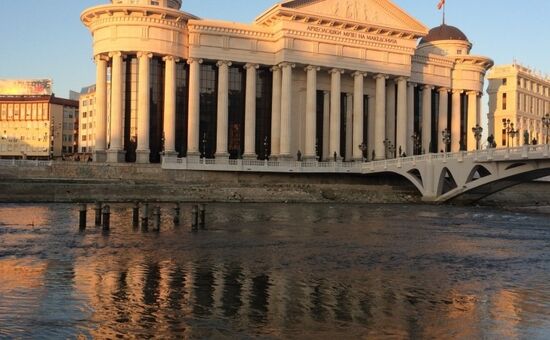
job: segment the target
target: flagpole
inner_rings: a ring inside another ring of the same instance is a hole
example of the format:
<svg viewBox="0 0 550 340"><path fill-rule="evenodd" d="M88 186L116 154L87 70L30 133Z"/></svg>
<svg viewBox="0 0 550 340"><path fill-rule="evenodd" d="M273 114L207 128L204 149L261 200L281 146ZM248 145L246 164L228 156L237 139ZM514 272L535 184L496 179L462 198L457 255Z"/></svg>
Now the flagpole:
<svg viewBox="0 0 550 340"><path fill-rule="evenodd" d="M446 2L444 2L443 7L443 25L445 25L445 14L446 6Z"/></svg>

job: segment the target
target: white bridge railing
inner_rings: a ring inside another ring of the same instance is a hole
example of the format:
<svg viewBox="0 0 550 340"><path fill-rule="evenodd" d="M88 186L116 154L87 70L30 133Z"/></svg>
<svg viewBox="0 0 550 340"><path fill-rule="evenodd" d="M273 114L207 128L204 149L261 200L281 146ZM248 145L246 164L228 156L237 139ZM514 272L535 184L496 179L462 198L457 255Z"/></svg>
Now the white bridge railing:
<svg viewBox="0 0 550 340"><path fill-rule="evenodd" d="M467 160L475 162L511 161L518 160L541 159L549 158L550 150L548 145L541 145L537 146L527 146L511 148L491 149L465 152L431 154L369 162L330 162L283 160L279 161L257 160L222 160L199 158L163 158L162 169L178 170L221 171L268 172L311 173L358 173L381 172L412 166L425 162L463 162Z"/></svg>

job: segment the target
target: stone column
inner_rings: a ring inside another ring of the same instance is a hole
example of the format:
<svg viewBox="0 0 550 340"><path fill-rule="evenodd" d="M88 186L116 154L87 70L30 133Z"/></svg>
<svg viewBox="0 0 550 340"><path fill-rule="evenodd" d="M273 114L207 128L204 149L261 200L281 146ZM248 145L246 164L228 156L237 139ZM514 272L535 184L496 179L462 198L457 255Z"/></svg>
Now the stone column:
<svg viewBox="0 0 550 340"><path fill-rule="evenodd" d="M323 95L323 152L324 160L331 160L330 151L330 91L324 91Z"/></svg>
<svg viewBox="0 0 550 340"><path fill-rule="evenodd" d="M107 142L106 134L107 126L107 64L108 58L103 55L98 55L95 57L96 67L96 101L95 124L96 128L95 135L95 144L93 158L94 162L106 162L106 148Z"/></svg>
<svg viewBox="0 0 550 340"><path fill-rule="evenodd" d="M386 159L387 155L386 156L384 141L386 138L386 116L385 118L386 110L386 82L387 76L385 75L379 74L375 76L376 84L376 94L375 121L375 125L374 130L375 134L374 139L375 146L374 150L375 154L375 160L381 160Z"/></svg>
<svg viewBox="0 0 550 340"><path fill-rule="evenodd" d="M111 85L111 116L110 146L107 152L107 162L112 163L117 163L124 162L123 131L123 90L123 57L121 52L113 52L108 55L112 58Z"/></svg>
<svg viewBox="0 0 550 340"><path fill-rule="evenodd" d="M139 60L138 89L138 135L136 155L136 163L146 164L150 162L150 148L149 144L150 140L150 59L152 58L152 54L147 52L139 52L137 56Z"/></svg>
<svg viewBox="0 0 550 340"><path fill-rule="evenodd" d="M190 65L189 70L189 87L188 110L188 149L187 154L188 158L199 158L200 156L199 144L200 124L200 66L202 59L190 58L186 61Z"/></svg>
<svg viewBox="0 0 550 340"><path fill-rule="evenodd" d="M367 134L368 154L368 159L373 161L372 156L375 149L375 120L376 104L375 95L370 95L368 102L368 130Z"/></svg>
<svg viewBox="0 0 550 340"><path fill-rule="evenodd" d="M395 131L396 125L396 88L395 83L392 79L386 82L386 138L391 141L393 145L396 145Z"/></svg>
<svg viewBox="0 0 550 340"><path fill-rule="evenodd" d="M271 158L278 158L280 151L280 146L281 142L280 138L281 114L281 68L278 66L274 66L270 69L273 73L272 94L272 114L271 137Z"/></svg>
<svg viewBox="0 0 550 340"><path fill-rule="evenodd" d="M341 160L340 149L341 116L341 75L343 74L343 70L337 69L333 69L329 72L331 75L331 100L330 107L331 105L330 116L330 142L329 147L330 159L333 160L335 152L337 156L337 160Z"/></svg>
<svg viewBox="0 0 550 340"><path fill-rule="evenodd" d="M282 70L281 112L281 117L280 136L281 140L280 147L280 158L287 159L291 159L292 157L290 148L291 140L291 122L292 100L292 70L295 66L294 64L286 63L282 63L280 66Z"/></svg>
<svg viewBox="0 0 550 340"><path fill-rule="evenodd" d="M245 109L245 142L243 158L246 159L257 160L256 147L256 75L259 65L250 63L245 65L246 73L246 86Z"/></svg>
<svg viewBox="0 0 550 340"><path fill-rule="evenodd" d="M363 153L359 146L363 144L364 138L364 129L363 131L364 123L364 77L367 75L363 72L356 72L353 74L354 80L354 92L353 99L354 97L353 112L353 128L352 134L353 136L352 149L353 161L363 161Z"/></svg>
<svg viewBox="0 0 550 340"><path fill-rule="evenodd" d="M346 97L346 113L345 117L346 125L345 148L345 161L351 161L353 157L353 123L354 125L353 118L353 103L354 101L353 94L347 92Z"/></svg>
<svg viewBox="0 0 550 340"><path fill-rule="evenodd" d="M442 150L447 151L447 147L443 141L443 137L442 132L447 129L448 125L448 88L438 88L439 96L439 104L438 127L438 151Z"/></svg>
<svg viewBox="0 0 550 340"><path fill-rule="evenodd" d="M415 95L414 90L417 84L413 83L408 83L407 90L407 133L406 137L407 145L406 151L408 156L414 156L414 143L412 137L415 132L414 126L415 104Z"/></svg>
<svg viewBox="0 0 550 340"><path fill-rule="evenodd" d="M409 137L407 133L407 106L408 102L407 97L407 78L403 77L399 77L397 80L397 119L396 130L397 132L395 145L396 149L396 153L399 157L403 153L407 153L407 142ZM398 152L401 151L401 154Z"/></svg>
<svg viewBox="0 0 550 340"><path fill-rule="evenodd" d="M424 153L430 153L431 134L432 126L432 91L433 87L430 85L424 85L422 93L423 98L422 113L422 148Z"/></svg>
<svg viewBox="0 0 550 340"><path fill-rule="evenodd" d="M477 91L471 91L466 94L468 94L468 113L466 129L467 141L467 150L469 151L476 150L476 141L474 133L473 134L472 129L477 124L481 123L477 119L478 114L477 109Z"/></svg>
<svg viewBox="0 0 550 340"><path fill-rule="evenodd" d="M228 146L228 119L229 101L228 97L229 93L229 67L233 64L228 61L218 61L217 65L219 69L218 80L217 116L217 140L215 158L223 161L229 159Z"/></svg>
<svg viewBox="0 0 550 340"><path fill-rule="evenodd" d="M461 147L460 142L461 144L461 98L462 90L452 90L452 106L451 129L451 151L456 152L460 151Z"/></svg>
<svg viewBox="0 0 550 340"><path fill-rule="evenodd" d="M305 147L304 160L316 160L317 156L316 151L316 129L317 107L317 72L321 69L316 66L309 66L305 68L307 75L307 81L306 104L306 130Z"/></svg>
<svg viewBox="0 0 550 340"><path fill-rule="evenodd" d="M178 59L172 56L167 56L163 58L165 65L165 71L164 116L164 153L165 157L177 157L176 146L176 90L176 64Z"/></svg>

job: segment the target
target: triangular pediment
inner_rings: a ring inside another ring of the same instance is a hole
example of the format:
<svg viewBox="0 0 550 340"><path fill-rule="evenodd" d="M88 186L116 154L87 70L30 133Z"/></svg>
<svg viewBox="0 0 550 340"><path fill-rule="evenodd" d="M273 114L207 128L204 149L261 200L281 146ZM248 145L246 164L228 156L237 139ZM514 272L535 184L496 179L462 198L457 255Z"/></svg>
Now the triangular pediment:
<svg viewBox="0 0 550 340"><path fill-rule="evenodd" d="M428 28L423 24L389 0L291 0L281 4L281 7L287 9L306 14L316 14L322 16L356 23L402 30L424 34L428 33Z"/></svg>

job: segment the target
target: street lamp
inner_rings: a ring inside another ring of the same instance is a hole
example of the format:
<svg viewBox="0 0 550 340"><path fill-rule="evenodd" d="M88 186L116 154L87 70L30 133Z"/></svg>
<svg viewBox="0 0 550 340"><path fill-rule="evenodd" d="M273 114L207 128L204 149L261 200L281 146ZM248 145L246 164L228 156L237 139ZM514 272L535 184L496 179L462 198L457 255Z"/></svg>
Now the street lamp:
<svg viewBox="0 0 550 340"><path fill-rule="evenodd" d="M472 131L474 135L474 137L476 141L476 150L479 150L480 148L480 141L482 136L483 130L483 128L478 124L476 124L476 126L472 128Z"/></svg>
<svg viewBox="0 0 550 340"><path fill-rule="evenodd" d="M442 140L445 146L445 152L448 152L449 146L451 142L451 134L450 130L446 128L442 132Z"/></svg>
<svg viewBox="0 0 550 340"><path fill-rule="evenodd" d="M542 123L544 127L546 130L546 144L549 144L549 137L550 119L550 113L546 113L544 117L542 119Z"/></svg>
<svg viewBox="0 0 550 340"><path fill-rule="evenodd" d="M203 151L203 158L206 158L206 151L207 135L205 131L203 134L202 144L203 148L202 147Z"/></svg>
<svg viewBox="0 0 550 340"><path fill-rule="evenodd" d="M268 149L268 144L269 146L268 140L268 136L265 136L263 144L264 148L264 154L265 160L269 160Z"/></svg>
<svg viewBox="0 0 550 340"><path fill-rule="evenodd" d="M366 152L368 148L367 144L363 142L363 143L358 146L358 148L361 150L362 158L363 163L365 160L365 152Z"/></svg>
<svg viewBox="0 0 550 340"><path fill-rule="evenodd" d="M414 133L411 137L413 141L413 154L416 155L420 154L421 141L421 137L419 133L418 132L414 132Z"/></svg>
<svg viewBox="0 0 550 340"><path fill-rule="evenodd" d="M517 136L518 135L518 131L514 129L514 123L509 120L511 119L505 119L505 117L502 121L503 125L503 131L506 138L506 146L509 147L510 145L510 138L512 138L512 144L513 142L513 138Z"/></svg>
<svg viewBox="0 0 550 340"><path fill-rule="evenodd" d="M390 158L395 158L395 147L392 142L388 139L385 139L383 142L385 146L386 152L386 158L388 158L388 153L390 156Z"/></svg>

